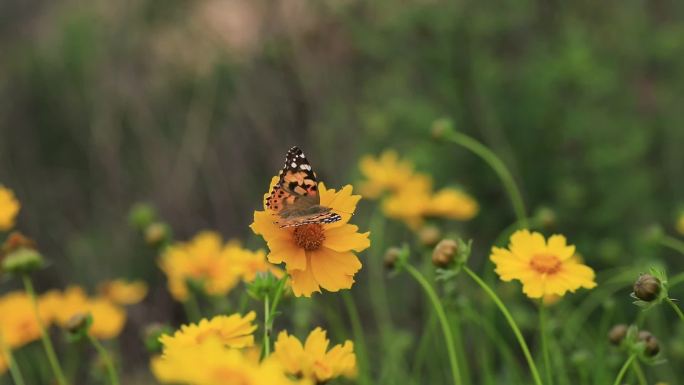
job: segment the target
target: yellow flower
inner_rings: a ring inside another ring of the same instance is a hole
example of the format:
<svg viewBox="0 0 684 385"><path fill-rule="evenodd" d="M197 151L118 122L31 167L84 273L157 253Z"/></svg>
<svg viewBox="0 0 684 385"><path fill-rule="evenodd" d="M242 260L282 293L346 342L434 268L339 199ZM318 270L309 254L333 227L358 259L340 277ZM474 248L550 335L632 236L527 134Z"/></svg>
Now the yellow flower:
<svg viewBox="0 0 684 385"><path fill-rule="evenodd" d="M108 281L101 283L98 287L99 295L109 300L114 303L121 305L129 305L136 304L142 301L147 294L148 289L146 283L142 281L134 281L130 282L124 280L118 279L116 280Z"/></svg>
<svg viewBox="0 0 684 385"><path fill-rule="evenodd" d="M230 384L241 385L292 385L296 383L286 376L276 361L268 359L261 363L238 350L226 348L223 342L215 336L210 338L204 343L170 351L165 351L163 356L153 358L151 364L152 371L157 379L163 383L182 383L192 385L226 385Z"/></svg>
<svg viewBox="0 0 684 385"><path fill-rule="evenodd" d="M540 298L547 295L555 295L562 296L568 291L573 292L581 287L590 289L596 286L594 271L574 258L575 252L575 245L566 245L566 238L561 235L552 235L547 242L540 233L523 230L519 230L512 235L507 249L503 248L493 247L490 258L496 265L496 272L503 281L520 280L523 285L523 291L529 298Z"/></svg>
<svg viewBox="0 0 684 385"><path fill-rule="evenodd" d="M678 232L682 235L684 235L684 212L682 212L679 216L679 217L676 224L676 228Z"/></svg>
<svg viewBox="0 0 684 385"><path fill-rule="evenodd" d="M269 247L268 261L275 264L285 263L287 272L291 275L291 287L296 296L310 297L313 292L320 292L320 287L333 292L351 288L354 281L354 276L363 266L353 251L361 252L370 246L369 233L359 233L357 226L348 223L361 196L352 194L352 188L349 184L338 192L332 189L327 189L323 183L319 183L320 204L341 215L342 219L338 222L327 224L310 224L286 228L280 228L274 221L274 216L268 211L255 211L251 228L255 233L263 236ZM274 186L278 180L275 176L269 185Z"/></svg>
<svg viewBox="0 0 684 385"><path fill-rule="evenodd" d="M464 192L460 190L449 188L445 188L433 194L425 210L425 215L430 216L441 217L458 220L470 220L477 214L479 207L476 201Z"/></svg>
<svg viewBox="0 0 684 385"><path fill-rule="evenodd" d="M246 282L252 282L256 277L257 273L270 272L277 278L281 278L285 275L281 269L267 261L266 252L262 250L253 251L246 249L239 248L232 253L231 258L239 269L243 280Z"/></svg>
<svg viewBox="0 0 684 385"><path fill-rule="evenodd" d="M290 335L285 331L281 332L275 344L275 350L273 355L281 364L289 374L313 380L317 383L323 383L340 376L354 378L357 372L355 355L353 351L353 344L350 340L341 345L336 345L328 351L329 341L326 337L326 332L320 328L316 328L309 335L304 345L295 337Z"/></svg>
<svg viewBox="0 0 684 385"><path fill-rule="evenodd" d="M0 184L0 231L5 231L10 229L14 226L15 218L21 207L12 190L9 189Z"/></svg>
<svg viewBox="0 0 684 385"><path fill-rule="evenodd" d="M169 290L174 298L180 301L188 300L188 293L187 280L194 280L203 284L204 291L210 295L225 295L240 281L239 270L231 260L229 255L236 244L229 242L224 245L220 236L215 232L206 231L198 234L188 243L178 243L166 249L161 259L160 266L167 276Z"/></svg>
<svg viewBox="0 0 684 385"><path fill-rule="evenodd" d="M7 294L0 298L0 333L5 343L11 348L18 348L27 344L40 338L41 333L39 324L37 320L31 300L25 292L15 291Z"/></svg>
<svg viewBox="0 0 684 385"><path fill-rule="evenodd" d="M42 296L39 302L39 306L41 310L41 317L49 321L54 321L61 327L66 327L70 319L75 315L91 313L93 319L93 323L90 328L89 334L98 339L109 339L117 337L120 333L126 321L126 314L123 308L120 307L105 298L89 298L81 287L72 286L66 289L63 293L53 290L46 293Z"/></svg>
<svg viewBox="0 0 684 385"><path fill-rule="evenodd" d="M257 329L253 322L256 316L256 312L251 312L243 317L239 314L234 314L230 316L216 316L210 320L204 319L197 324L184 325L172 335L164 335L159 339L164 348L164 356L169 352L182 351L190 347L201 344L211 337L215 337L224 345L231 348L242 348L254 345L254 339L253 332Z"/></svg>
<svg viewBox="0 0 684 385"><path fill-rule="evenodd" d="M413 167L411 163L406 161L400 161L397 152L393 150L385 150L377 159L370 156L364 156L360 161L359 166L362 174L367 180L363 182L360 188L362 195L370 199L377 199L385 192L396 192L401 190L405 181L410 180L413 176Z"/></svg>

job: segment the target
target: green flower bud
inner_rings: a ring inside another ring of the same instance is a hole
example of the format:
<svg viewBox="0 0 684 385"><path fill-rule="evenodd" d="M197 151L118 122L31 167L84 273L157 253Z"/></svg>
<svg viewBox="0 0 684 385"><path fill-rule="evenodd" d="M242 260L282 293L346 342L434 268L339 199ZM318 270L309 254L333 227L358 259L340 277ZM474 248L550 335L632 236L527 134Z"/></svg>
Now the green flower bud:
<svg viewBox="0 0 684 385"><path fill-rule="evenodd" d="M17 275L30 273L44 266L44 260L41 254L36 250L23 247L13 251L7 255L5 257L2 261L2 270L8 273Z"/></svg>
<svg viewBox="0 0 684 385"><path fill-rule="evenodd" d="M644 350L644 354L648 357L653 357L659 353L660 349L659 341L649 332L644 330L639 332L637 337L640 342L644 342L645 349Z"/></svg>
<svg viewBox="0 0 684 385"><path fill-rule="evenodd" d="M170 239L170 228L167 224L160 222L154 222L145 228L144 235L146 243L152 246L155 246L163 243Z"/></svg>
<svg viewBox="0 0 684 385"><path fill-rule="evenodd" d="M634 285L633 290L634 297L640 300L647 302L653 301L658 298L661 290L661 281L657 278L649 274L642 274L637 280Z"/></svg>
<svg viewBox="0 0 684 385"><path fill-rule="evenodd" d="M67 333L67 337L69 341L74 342L80 341L86 337L93 322L92 314L88 313L77 313L68 320L64 326L64 328Z"/></svg>
<svg viewBox="0 0 684 385"><path fill-rule="evenodd" d="M157 216L155 209L150 205L146 203L136 203L131 209L129 215L129 223L134 227L141 230L145 229L155 221Z"/></svg>
<svg viewBox="0 0 684 385"><path fill-rule="evenodd" d="M608 334L608 338L611 344L616 345L620 345L626 336L629 328L626 324L619 324L610 329Z"/></svg>
<svg viewBox="0 0 684 385"><path fill-rule="evenodd" d="M402 252L403 251L399 248L395 247L391 247L385 252L384 257L384 264L385 268L389 270L393 270L395 268L396 264L396 263Z"/></svg>

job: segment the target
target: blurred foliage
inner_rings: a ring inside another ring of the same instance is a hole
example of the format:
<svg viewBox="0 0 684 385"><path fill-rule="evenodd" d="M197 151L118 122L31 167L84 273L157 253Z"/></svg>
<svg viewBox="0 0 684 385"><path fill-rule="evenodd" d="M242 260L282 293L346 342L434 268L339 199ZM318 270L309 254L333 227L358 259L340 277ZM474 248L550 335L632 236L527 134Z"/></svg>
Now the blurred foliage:
<svg viewBox="0 0 684 385"><path fill-rule="evenodd" d="M141 241L127 225L126 214L135 201L151 201L181 240L203 228L217 229L231 238L252 236L247 226L285 152L293 143L303 147L327 184L337 186L358 180L357 161L361 155L393 147L434 178L437 185L461 185L481 203L480 216L459 230L475 238L473 264L481 267L490 244L514 219L510 204L495 175L481 161L463 149L431 141L430 128L435 119L450 118L457 128L485 143L504 159L522 188L530 214L545 206L556 214L552 230L566 234L596 270L627 266L646 271L646 262L667 257L672 253L645 242L643 235L651 224L661 224L668 234L684 198L684 111L680 106L684 88L684 3L672 0L635 1L543 1L337 0L328 2L219 0L114 2L65 0L57 2L4 0L0 8L0 182L13 188L24 205L19 226L38 242L53 264L38 285L46 289L73 281L92 286L113 274L159 283L150 312L138 315L141 324L172 308L150 254L141 253ZM389 226L386 246L410 234L402 226ZM394 334L395 355L411 343L409 336ZM669 267L678 272L684 264L669 257ZM421 320L405 320L407 328L419 328ZM369 304L360 304L363 319L369 318ZM383 249L365 254L381 258Z"/></svg>

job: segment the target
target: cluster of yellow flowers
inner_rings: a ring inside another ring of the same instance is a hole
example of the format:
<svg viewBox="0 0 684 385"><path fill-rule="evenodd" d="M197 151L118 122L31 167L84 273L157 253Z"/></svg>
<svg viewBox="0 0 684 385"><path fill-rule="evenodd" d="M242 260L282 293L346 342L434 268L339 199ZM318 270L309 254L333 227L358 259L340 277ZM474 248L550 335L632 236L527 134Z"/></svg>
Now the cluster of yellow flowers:
<svg viewBox="0 0 684 385"><path fill-rule="evenodd" d="M392 150L386 150L377 158L366 156L362 158L359 165L361 173L366 179L361 186L361 191L364 196L371 199L377 199L387 195L383 200L382 207L386 216L403 221L412 229L417 229L422 225L426 218L437 217L464 221L472 219L479 212L479 207L476 201L462 190L448 187L433 192L432 180L429 175L420 173L414 170L414 166L408 161L399 159L397 152Z"/></svg>
<svg viewBox="0 0 684 385"><path fill-rule="evenodd" d="M229 293L241 280L247 282L253 281L258 272L270 272L277 277L282 277L284 273L274 265L268 264L264 250L252 251L241 247L239 241L233 240L224 243L220 235L212 231L205 231L198 234L188 242L179 242L172 245L165 250L161 256L160 265L167 277L169 290L174 298L179 301L187 301L189 294L188 282L190 281L202 287L203 292L212 296L223 296Z"/></svg>
<svg viewBox="0 0 684 385"><path fill-rule="evenodd" d="M5 231L14 227L15 219L21 207L20 203L16 198L13 191L0 184L0 231Z"/></svg>
<svg viewBox="0 0 684 385"><path fill-rule="evenodd" d="M257 327L253 323L256 315L253 311L245 315L235 314L228 316L218 316L209 320L205 319L196 324L184 325L172 335L165 335L160 338L163 348L162 356L154 357L151 364L152 370L157 379L164 383L181 383L211 385L238 384L245 385L271 385L320 384L342 375L352 378L356 375L356 360L353 350L353 343L349 340L328 350L329 341L322 329L317 328L309 335L304 346L297 338L288 335L286 331L281 332L276 343L273 355L260 359L259 351L255 346L253 334Z"/></svg>

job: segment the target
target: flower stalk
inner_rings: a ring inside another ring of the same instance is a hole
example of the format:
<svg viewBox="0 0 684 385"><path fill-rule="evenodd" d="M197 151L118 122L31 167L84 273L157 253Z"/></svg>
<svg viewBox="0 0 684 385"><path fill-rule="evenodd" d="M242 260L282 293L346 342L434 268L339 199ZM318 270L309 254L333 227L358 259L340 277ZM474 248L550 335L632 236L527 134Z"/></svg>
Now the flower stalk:
<svg viewBox="0 0 684 385"><path fill-rule="evenodd" d="M666 302L670 305L677 314L682 322L684 322L684 314L677 304L670 298L666 298Z"/></svg>
<svg viewBox="0 0 684 385"><path fill-rule="evenodd" d="M533 359L528 346L522 335L521 331L509 311L497 295L479 276L466 266L463 266L463 270L477 283L494 302L506 319L514 334L518 342L527 362L534 381L536 385L543 385L539 372Z"/></svg>
<svg viewBox="0 0 684 385"><path fill-rule="evenodd" d="M16 385L24 385L25 383L21 372L14 358L10 348L6 345L0 333L0 353L6 358L12 379Z"/></svg>
<svg viewBox="0 0 684 385"><path fill-rule="evenodd" d="M451 372L455 385L463 384L457 358L453 335L443 307L437 295L432 287L419 271L409 264L404 265L404 267L408 272L423 288L431 302L437 314L444 336L451 369Z"/></svg>
<svg viewBox="0 0 684 385"><path fill-rule="evenodd" d="M553 383L552 379L551 366L549 350L548 334L547 315L547 310L544 304L542 299L539 304L539 325L541 337L541 343L546 379L546 385L552 385Z"/></svg>
<svg viewBox="0 0 684 385"><path fill-rule="evenodd" d="M620 385L622 380L630 366L631 366L637 356L636 354L632 354L625 362L618 373L613 383L615 385Z"/></svg>
<svg viewBox="0 0 684 385"><path fill-rule="evenodd" d="M111 385L120 385L119 379L112 360L110 355L107 351L97 339L92 336L93 335L88 334L88 339L98 352L105 365L107 369L109 379Z"/></svg>
<svg viewBox="0 0 684 385"><path fill-rule="evenodd" d="M27 273L21 275L25 289L31 300L34 308L34 312L40 331L42 343L48 359L51 368L56 380L59 385L66 385L68 384L58 360L53 346L41 319L36 296L31 279Z"/></svg>

